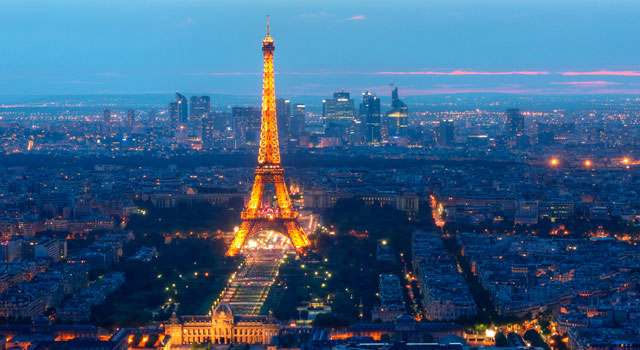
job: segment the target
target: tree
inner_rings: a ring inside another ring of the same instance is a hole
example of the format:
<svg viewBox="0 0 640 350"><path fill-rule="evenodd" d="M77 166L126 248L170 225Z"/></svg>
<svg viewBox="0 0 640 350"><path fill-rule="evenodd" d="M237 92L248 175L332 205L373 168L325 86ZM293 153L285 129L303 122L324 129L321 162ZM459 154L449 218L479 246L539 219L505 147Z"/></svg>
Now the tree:
<svg viewBox="0 0 640 350"><path fill-rule="evenodd" d="M543 334L549 334L550 330L550 323L548 320L544 319L540 319L538 322L538 323L540 327L542 335Z"/></svg>
<svg viewBox="0 0 640 350"><path fill-rule="evenodd" d="M435 340L432 334L430 333L424 333L422 337L422 341L425 343L431 343L435 342Z"/></svg>
<svg viewBox="0 0 640 350"><path fill-rule="evenodd" d="M496 334L495 339L495 346L498 347L507 347L510 345L506 336L503 332L500 332Z"/></svg>
<svg viewBox="0 0 640 350"><path fill-rule="evenodd" d="M563 337L560 335L554 335L551 339L553 349L558 350L567 350L567 346L563 340Z"/></svg>
<svg viewBox="0 0 640 350"><path fill-rule="evenodd" d="M523 338L526 340L530 342L533 347L539 347L544 349L549 350L550 348L547 343L546 343L538 332L534 329L530 329L525 332Z"/></svg>
<svg viewBox="0 0 640 350"><path fill-rule="evenodd" d="M301 310L300 313L300 319L304 320L304 321L308 320L309 312L306 310Z"/></svg>
<svg viewBox="0 0 640 350"><path fill-rule="evenodd" d="M390 334L385 333L383 334L382 334L380 339L382 343L383 342L386 343L390 343L391 339L389 335Z"/></svg>
<svg viewBox="0 0 640 350"><path fill-rule="evenodd" d="M330 313L321 313L316 316L312 322L312 327L323 328L329 328L333 329L345 327L348 323L346 321L339 318Z"/></svg>

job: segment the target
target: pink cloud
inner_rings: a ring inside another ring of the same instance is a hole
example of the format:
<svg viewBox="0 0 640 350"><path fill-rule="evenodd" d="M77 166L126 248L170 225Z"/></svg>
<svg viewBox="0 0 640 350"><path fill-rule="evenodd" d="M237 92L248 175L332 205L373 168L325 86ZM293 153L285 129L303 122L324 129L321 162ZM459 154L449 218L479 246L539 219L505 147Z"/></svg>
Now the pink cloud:
<svg viewBox="0 0 640 350"><path fill-rule="evenodd" d="M551 84L558 85L569 85L573 86L592 87L598 87L614 85L622 85L622 83L611 82L607 81L572 81L570 82L551 82Z"/></svg>
<svg viewBox="0 0 640 350"><path fill-rule="evenodd" d="M347 20L364 20L367 18L363 15L358 15L351 17L347 18Z"/></svg>
<svg viewBox="0 0 640 350"><path fill-rule="evenodd" d="M485 89L481 88L437 88L435 89L406 89L402 92L408 95L422 95L445 94L453 94L476 93L491 93L514 94L539 94L543 92L538 89L498 88L489 88Z"/></svg>
<svg viewBox="0 0 640 350"><path fill-rule="evenodd" d="M381 75L453 75L451 76L460 75L546 75L550 72L542 71L519 71L497 72L481 72L475 71L455 70L450 72L423 71L397 72L388 71L386 72L376 72L376 74Z"/></svg>
<svg viewBox="0 0 640 350"><path fill-rule="evenodd" d="M579 72L563 72L562 75L571 76L596 76L600 75L621 76L640 76L640 71L619 71L599 70L601 71Z"/></svg>
<svg viewBox="0 0 640 350"><path fill-rule="evenodd" d="M563 89L559 90L553 89L506 88L498 87L496 88L456 88L410 89L412 88L403 89L403 94L410 96L446 94L487 93L513 94L520 95L539 95L558 94L563 95L582 94L586 93L582 90L578 91L573 89ZM640 94L640 89L610 89L604 88L602 89L596 89L587 93L592 94L624 94L635 95ZM387 90L381 90L379 94L387 93Z"/></svg>
<svg viewBox="0 0 640 350"><path fill-rule="evenodd" d="M475 87L464 84L460 85L456 84L454 85L436 85L432 87L427 87L423 88L417 87L406 87L402 89L402 93L411 96L445 94L485 93L518 94L526 95L527 94L538 94L542 93L542 90L525 88L518 85L503 85L486 88ZM365 87L363 86L352 89L355 91L364 90L374 91L373 92L379 95L385 95L389 93L389 85L381 85L379 86L371 86Z"/></svg>

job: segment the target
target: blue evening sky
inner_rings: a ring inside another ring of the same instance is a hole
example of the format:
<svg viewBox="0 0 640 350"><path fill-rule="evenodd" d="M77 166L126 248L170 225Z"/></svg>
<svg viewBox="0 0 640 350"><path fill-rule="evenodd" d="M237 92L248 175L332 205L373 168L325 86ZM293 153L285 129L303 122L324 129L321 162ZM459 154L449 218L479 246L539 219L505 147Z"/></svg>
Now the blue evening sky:
<svg viewBox="0 0 640 350"><path fill-rule="evenodd" d="M342 88L358 93L367 89L388 93L388 83L398 83L405 95L465 92L504 92L530 94L569 93L640 93L640 0L435 0L412 1L342 0L318 1L304 0L274 1L216 0L24 0L16 1L2 0L0 14L0 94L164 93L174 91L240 94L259 94L262 62L260 43L265 33L266 14L271 15L271 27L276 46L276 92L287 95L327 95Z"/></svg>

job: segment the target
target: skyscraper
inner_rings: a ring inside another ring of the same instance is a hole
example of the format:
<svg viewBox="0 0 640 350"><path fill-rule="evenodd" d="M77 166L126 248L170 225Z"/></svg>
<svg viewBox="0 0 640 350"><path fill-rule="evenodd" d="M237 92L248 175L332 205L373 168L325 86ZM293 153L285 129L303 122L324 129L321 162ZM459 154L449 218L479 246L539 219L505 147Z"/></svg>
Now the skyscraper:
<svg viewBox="0 0 640 350"><path fill-rule="evenodd" d="M290 130L291 138L298 140L300 139L300 135L304 132L305 128L306 105L302 104L295 104L293 107L292 115L290 123Z"/></svg>
<svg viewBox="0 0 640 350"><path fill-rule="evenodd" d="M194 121L200 120L208 113L210 112L210 107L211 105L209 96L191 96L190 101L191 101L190 108L190 116Z"/></svg>
<svg viewBox="0 0 640 350"><path fill-rule="evenodd" d="M228 130L231 130L231 114L226 112L210 112L202 118L201 128L202 130L202 143L204 149L212 149L215 145L216 140L227 133Z"/></svg>
<svg viewBox="0 0 640 350"><path fill-rule="evenodd" d="M152 131L151 129L157 126L157 112L155 108L151 108L148 113L144 123L146 130L147 133L151 133Z"/></svg>
<svg viewBox="0 0 640 350"><path fill-rule="evenodd" d="M507 109L507 120L506 118L507 129L511 137L512 136L518 136L524 134L525 130L525 123L524 116L521 115L519 109Z"/></svg>
<svg viewBox="0 0 640 350"><path fill-rule="evenodd" d="M233 132L237 147L247 144L257 144L259 139L261 120L261 111L259 107L232 107Z"/></svg>
<svg viewBox="0 0 640 350"><path fill-rule="evenodd" d="M215 135L216 135L215 124L215 118L211 115L207 115L202 118L202 145L204 149L212 149L214 145Z"/></svg>
<svg viewBox="0 0 640 350"><path fill-rule="evenodd" d="M291 108L291 104L290 100L286 99L276 99L276 110L278 129L278 133L280 141L287 141L290 137L290 130Z"/></svg>
<svg viewBox="0 0 640 350"><path fill-rule="evenodd" d="M350 93L343 91L333 93L333 98L323 100L323 108L324 132L326 136L337 137L345 139L353 127L354 119L354 101L350 97Z"/></svg>
<svg viewBox="0 0 640 350"><path fill-rule="evenodd" d="M439 128L438 143L444 146L452 146L455 142L455 128L453 120L449 119L450 120L441 120L439 124Z"/></svg>
<svg viewBox="0 0 640 350"><path fill-rule="evenodd" d="M378 144L381 140L381 124L380 101L375 94L369 91L363 92L362 102L359 110L360 114L360 118L364 120L365 135L365 142L372 144Z"/></svg>
<svg viewBox="0 0 640 350"><path fill-rule="evenodd" d="M176 92L174 102L169 104L169 117L171 124L171 128L174 129L179 125L186 125L188 118L188 101L186 97Z"/></svg>
<svg viewBox="0 0 640 350"><path fill-rule="evenodd" d="M396 86L392 91L392 109L387 113L386 118L386 122L388 133L389 138L403 137L407 136L408 120L408 109L406 105L403 101L399 99L398 94L398 89Z"/></svg>
<svg viewBox="0 0 640 350"><path fill-rule="evenodd" d="M168 108L170 127L173 132L174 131L178 124L178 104L175 102L170 102Z"/></svg>
<svg viewBox="0 0 640 350"><path fill-rule="evenodd" d="M127 124L130 129L132 129L135 125L135 112L133 109L129 109L127 112Z"/></svg>
<svg viewBox="0 0 640 350"><path fill-rule="evenodd" d="M110 132L111 130L111 113L110 109L106 108L104 108L103 113L103 127L105 132Z"/></svg>

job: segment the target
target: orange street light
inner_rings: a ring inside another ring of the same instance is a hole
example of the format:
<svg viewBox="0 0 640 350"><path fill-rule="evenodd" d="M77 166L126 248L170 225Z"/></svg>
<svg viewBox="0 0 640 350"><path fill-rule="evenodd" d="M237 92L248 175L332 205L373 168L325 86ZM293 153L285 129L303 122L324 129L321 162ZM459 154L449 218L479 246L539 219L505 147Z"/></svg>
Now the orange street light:
<svg viewBox="0 0 640 350"><path fill-rule="evenodd" d="M550 164L553 166L557 166L559 164L559 160L557 158L553 158L550 160Z"/></svg>
<svg viewBox="0 0 640 350"><path fill-rule="evenodd" d="M630 158L626 157L622 159L622 163L625 164L629 164L631 162Z"/></svg>
<svg viewBox="0 0 640 350"><path fill-rule="evenodd" d="M589 160L585 160L584 163L585 167L589 168L590 167L592 166L592 162Z"/></svg>

